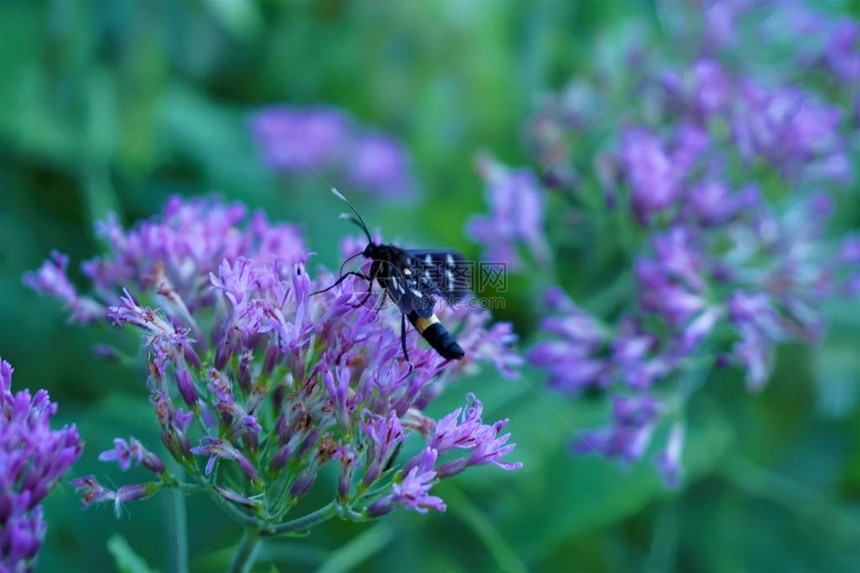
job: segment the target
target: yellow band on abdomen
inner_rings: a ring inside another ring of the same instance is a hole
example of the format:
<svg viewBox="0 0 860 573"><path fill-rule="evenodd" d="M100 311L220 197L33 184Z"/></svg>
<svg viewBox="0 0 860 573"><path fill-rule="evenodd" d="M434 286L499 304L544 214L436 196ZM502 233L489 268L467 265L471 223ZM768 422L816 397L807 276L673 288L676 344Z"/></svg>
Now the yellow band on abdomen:
<svg viewBox="0 0 860 573"><path fill-rule="evenodd" d="M433 324L438 323L439 321L435 314L428 318L424 318L420 317L415 320L414 325L418 332L422 333L429 327Z"/></svg>

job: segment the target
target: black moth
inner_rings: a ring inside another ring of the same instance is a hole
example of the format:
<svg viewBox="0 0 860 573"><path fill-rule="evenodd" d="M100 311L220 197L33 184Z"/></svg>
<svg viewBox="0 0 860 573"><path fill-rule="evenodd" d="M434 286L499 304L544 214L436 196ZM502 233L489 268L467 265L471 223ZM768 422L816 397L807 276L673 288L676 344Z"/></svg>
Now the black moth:
<svg viewBox="0 0 860 573"><path fill-rule="evenodd" d="M364 250L346 261L361 255L371 261L370 275L355 271L342 273L335 283L320 292L324 292L338 285L349 276L356 276L368 281L368 292L356 306L362 306L371 297L373 281L376 280L387 296L401 310L401 343L405 358L409 360L406 344L406 323L407 319L430 345L435 350L446 359L462 359L464 351L435 315L434 310L437 295L451 302L460 301L469 296L470 270L461 254L450 250L412 250L402 249L394 245L381 245L374 242L362 217L343 195L333 188L332 192L348 206L354 214L340 215L360 227L370 241Z"/></svg>

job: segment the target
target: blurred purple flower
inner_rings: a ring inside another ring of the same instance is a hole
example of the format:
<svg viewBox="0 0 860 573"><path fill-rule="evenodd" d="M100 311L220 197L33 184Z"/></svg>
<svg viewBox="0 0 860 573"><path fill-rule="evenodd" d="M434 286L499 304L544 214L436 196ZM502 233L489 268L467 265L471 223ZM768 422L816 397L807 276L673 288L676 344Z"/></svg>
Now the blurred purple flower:
<svg viewBox="0 0 860 573"><path fill-rule="evenodd" d="M699 225L706 226L721 225L736 217L747 213L758 205L761 200L759 189L753 185L748 185L733 193L728 184L722 181L709 179L693 185L688 189L684 207L684 215Z"/></svg>
<svg viewBox="0 0 860 573"><path fill-rule="evenodd" d="M612 426L584 433L573 445L574 452L582 454L598 453L610 458L617 458L626 463L632 463L643 456L649 445L663 407L652 397L648 395L633 397L615 397L613 401L612 414L615 422Z"/></svg>
<svg viewBox="0 0 860 573"><path fill-rule="evenodd" d="M51 429L50 422L57 409L45 390L38 390L32 398L28 390L22 390L13 395L11 388L13 369L9 363L0 358L0 569L7 571L30 571L34 566L46 532L46 525L40 503L50 493L80 456L83 446L75 426L66 426L57 430Z"/></svg>
<svg viewBox="0 0 860 573"><path fill-rule="evenodd" d="M251 131L262 151L264 161L272 170L289 173L312 173L316 171L333 171L346 177L351 186L381 197L403 197L411 195L417 190L407 150L400 142L385 134L364 129L356 125L345 112L332 107L298 108L282 105L261 110L255 113L251 121Z"/></svg>
<svg viewBox="0 0 860 573"><path fill-rule="evenodd" d="M702 7L704 13L706 28L706 42L718 46L735 43L737 36L737 20L754 4L754 0L707 0Z"/></svg>
<svg viewBox="0 0 860 573"><path fill-rule="evenodd" d="M351 185L368 190L379 196L403 196L413 194L416 184L412 177L409 158L406 149L395 139L379 133L372 133L359 138L354 142L349 154L347 166L347 177Z"/></svg>
<svg viewBox="0 0 860 573"><path fill-rule="evenodd" d="M796 2L783 3L763 20L760 5L750 0L708 0L703 3L660 6L664 24L678 24L676 40L697 43L696 59L680 67L666 68L663 50L639 45L623 82L601 72L583 92L598 91L610 101L600 113L582 108L569 117L552 109L527 126L536 164L545 168L549 151L555 163L568 158L565 136L573 123L597 122L605 128L583 147L586 155L553 167L553 173L579 172L581 164L594 166L593 176L576 184L602 190L605 203L572 194L558 220L575 223L577 239L553 245L565 257L556 262L561 270L576 262L602 278L622 268L633 269L633 282L623 273L609 286L580 274L574 282L601 312L578 308L557 288L539 326L546 335L528 352L529 361L547 374L548 385L578 398L583 388L595 387L615 402L614 423L589 433L575 446L629 462L642 456L659 427L672 424L656 464L670 486L680 482L684 424L680 415L695 381L704 379L710 366L741 365L751 391L763 387L771 373L776 346L786 340L811 343L821 339L826 327L821 304L834 294L860 295L860 240L847 238L838 253L827 235L828 220L839 208L833 192L853 179L856 139L846 123L860 124L860 98L851 89L858 74L860 27L853 20L840 20ZM750 53L733 52L750 40L789 52L788 65L759 66ZM837 81L800 83L796 69L828 68ZM613 101L614 93L627 93L638 89L630 107ZM654 412L652 388L672 412ZM642 415L629 417L630 408ZM563 94L549 99L563 102Z"/></svg>
<svg viewBox="0 0 860 573"><path fill-rule="evenodd" d="M667 486L674 489L680 485L680 480L683 473L682 456L685 434L683 425L675 424L670 431L669 437L665 447L662 452L658 455L657 462L659 470L663 476Z"/></svg>
<svg viewBox="0 0 860 573"><path fill-rule="evenodd" d="M298 171L302 172L326 167L341 159L348 151L353 129L352 123L344 113L337 109L324 107L303 109L284 106L278 106L261 110L254 115L251 124L252 132L261 146L265 161L274 169L285 171Z"/></svg>
<svg viewBox="0 0 860 573"><path fill-rule="evenodd" d="M638 220L644 227L650 225L653 218L673 205L680 195L683 182L709 144L707 135L698 128L687 125L681 127L676 134L675 148L671 150L654 134L648 130L640 128L627 129L622 135L618 154L624 180L629 184L632 209Z"/></svg>
<svg viewBox="0 0 860 573"><path fill-rule="evenodd" d="M732 119L734 137L741 155L747 159L762 157L786 172L794 172L818 159L831 159L841 154L841 140L838 130L844 116L839 109L820 102L811 94L796 88L772 89L748 80L740 84ZM845 179L845 173L840 169L830 174L835 179Z"/></svg>
<svg viewBox="0 0 860 573"><path fill-rule="evenodd" d="M77 291L70 281L67 275L68 258L55 250L50 257L38 270L26 273L23 279L25 285L37 292L57 299L62 302L70 313L72 322L87 323L94 322L104 315L104 308L95 301L86 297L79 297Z"/></svg>
<svg viewBox="0 0 860 573"><path fill-rule="evenodd" d="M840 259L842 263L853 265L860 265L860 233L855 232L847 235L843 238L840 248Z"/></svg>
<svg viewBox="0 0 860 573"><path fill-rule="evenodd" d="M527 355L530 363L545 370L549 377L548 382L549 386L564 393L574 394L590 387L607 387L611 383L613 374L611 360L600 355L599 350L610 341L610 337L596 319L576 306L558 287L549 288L546 297L549 306L555 313L542 320L541 329L553 337L536 344Z"/></svg>
<svg viewBox="0 0 860 573"><path fill-rule="evenodd" d="M692 85L693 98L700 113L705 117L723 110L730 98L730 84L728 79L721 67L716 61L708 59L700 59L692 65L689 72Z"/></svg>
<svg viewBox="0 0 860 573"><path fill-rule="evenodd" d="M848 85L855 85L860 79L860 23L846 18L838 23L830 38L826 53L826 59L829 66L838 77Z"/></svg>
<svg viewBox="0 0 860 573"><path fill-rule="evenodd" d="M523 269L523 263L519 252L521 246L526 248L535 262L542 264L547 261L549 254L543 225L544 217L544 190L532 172L526 169L510 169L488 156L480 156L477 161L479 173L486 184L486 197L489 208L489 215L473 217L468 224L468 233L484 247L486 261L505 263L513 270Z"/></svg>

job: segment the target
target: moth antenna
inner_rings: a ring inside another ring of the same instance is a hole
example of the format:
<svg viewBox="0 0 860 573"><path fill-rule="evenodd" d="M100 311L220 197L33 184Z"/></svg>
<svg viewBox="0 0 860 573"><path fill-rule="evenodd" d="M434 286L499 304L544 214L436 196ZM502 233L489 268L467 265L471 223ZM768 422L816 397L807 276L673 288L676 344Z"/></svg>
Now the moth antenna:
<svg viewBox="0 0 860 573"><path fill-rule="evenodd" d="M352 221L363 230L370 243L373 243L373 240L366 224L366 223L358 211L336 188L332 187L331 190L334 195L345 203L350 208L357 218L357 219L347 214L342 214L340 218L345 218ZM345 217L342 215L348 215Z"/></svg>

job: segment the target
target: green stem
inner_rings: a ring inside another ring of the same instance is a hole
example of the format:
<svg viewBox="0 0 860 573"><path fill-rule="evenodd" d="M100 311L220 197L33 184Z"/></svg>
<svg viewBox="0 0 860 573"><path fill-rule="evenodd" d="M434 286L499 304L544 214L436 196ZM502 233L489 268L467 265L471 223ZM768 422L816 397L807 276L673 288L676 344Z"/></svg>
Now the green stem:
<svg viewBox="0 0 860 573"><path fill-rule="evenodd" d="M264 529L260 531L260 535L264 537L273 537L297 532L307 530L318 524L328 520L337 515L337 505L334 500L328 504L313 512L297 519Z"/></svg>
<svg viewBox="0 0 860 573"><path fill-rule="evenodd" d="M238 523L242 525L247 529L261 529L264 525L262 521L243 512L234 505L223 498L208 484L204 490L228 515Z"/></svg>
<svg viewBox="0 0 860 573"><path fill-rule="evenodd" d="M850 544L860 537L860 528L851 516L810 490L787 479L780 475L759 467L748 461L740 458L735 458L725 465L723 476L747 495L767 500L813 523L819 528Z"/></svg>
<svg viewBox="0 0 860 573"><path fill-rule="evenodd" d="M480 509L476 507L462 490L448 482L445 492L445 499L451 501L450 506L457 515L472 531L484 546L495 561L498 570L513 573L529 571L527 567L518 557L492 522Z"/></svg>
<svg viewBox="0 0 860 573"><path fill-rule="evenodd" d="M256 560L256 556L262 542L258 534L255 530L248 528L244 532L242 537L234 552L228 571L231 573L246 573L250 571Z"/></svg>
<svg viewBox="0 0 860 573"><path fill-rule="evenodd" d="M395 531L387 525L380 524L363 532L338 549L333 551L317 571L317 573L332 573L355 570L357 566L386 547L395 537Z"/></svg>
<svg viewBox="0 0 860 573"><path fill-rule="evenodd" d="M169 570L179 573L188 573L188 548L187 529L186 494L181 488L176 488L167 492L165 507L169 552ZM180 480L184 473L181 469L176 474Z"/></svg>

